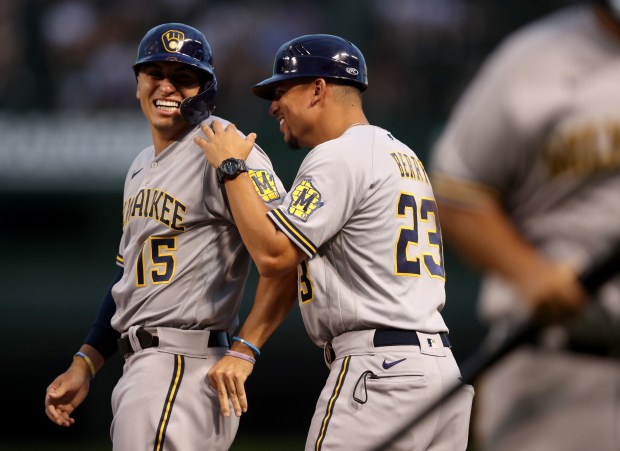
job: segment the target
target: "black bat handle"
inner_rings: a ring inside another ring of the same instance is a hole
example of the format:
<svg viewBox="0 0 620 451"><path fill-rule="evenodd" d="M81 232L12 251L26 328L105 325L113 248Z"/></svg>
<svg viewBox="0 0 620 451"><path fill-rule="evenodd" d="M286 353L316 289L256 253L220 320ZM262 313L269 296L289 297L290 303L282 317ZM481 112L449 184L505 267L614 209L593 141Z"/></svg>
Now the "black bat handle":
<svg viewBox="0 0 620 451"><path fill-rule="evenodd" d="M597 292L599 288L620 271L620 242L617 242L611 249L603 258L597 261L579 276L579 280L588 293L593 294Z"/></svg>

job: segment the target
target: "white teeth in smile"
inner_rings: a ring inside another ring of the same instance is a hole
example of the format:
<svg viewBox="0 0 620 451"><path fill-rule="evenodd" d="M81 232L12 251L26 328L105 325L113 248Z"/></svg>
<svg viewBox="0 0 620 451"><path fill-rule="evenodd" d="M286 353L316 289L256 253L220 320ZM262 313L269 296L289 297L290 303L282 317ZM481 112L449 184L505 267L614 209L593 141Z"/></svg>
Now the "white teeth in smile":
<svg viewBox="0 0 620 451"><path fill-rule="evenodd" d="M280 119L279 125L281 126L284 122L284 121L283 117L282 119Z"/></svg>
<svg viewBox="0 0 620 451"><path fill-rule="evenodd" d="M175 101L157 100L155 103L156 107L161 109L168 110L174 110L178 108L180 104L178 104L180 103Z"/></svg>

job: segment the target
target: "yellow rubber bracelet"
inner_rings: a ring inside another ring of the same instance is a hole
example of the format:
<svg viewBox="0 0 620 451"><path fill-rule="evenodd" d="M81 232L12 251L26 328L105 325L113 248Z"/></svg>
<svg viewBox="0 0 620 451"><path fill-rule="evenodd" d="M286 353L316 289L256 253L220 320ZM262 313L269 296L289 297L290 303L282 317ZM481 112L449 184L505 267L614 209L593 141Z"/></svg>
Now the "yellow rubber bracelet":
<svg viewBox="0 0 620 451"><path fill-rule="evenodd" d="M90 370L91 378L91 379L95 377L96 371L95 365L94 364L90 358L85 353L81 352L77 352L74 354L74 358L79 357L83 359L87 364Z"/></svg>

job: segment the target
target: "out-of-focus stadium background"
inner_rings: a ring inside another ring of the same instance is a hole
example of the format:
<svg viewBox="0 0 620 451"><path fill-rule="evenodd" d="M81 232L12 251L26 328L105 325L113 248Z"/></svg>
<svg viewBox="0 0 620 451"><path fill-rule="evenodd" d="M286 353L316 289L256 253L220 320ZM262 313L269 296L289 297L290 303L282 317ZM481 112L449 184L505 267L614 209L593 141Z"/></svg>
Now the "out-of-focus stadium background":
<svg viewBox="0 0 620 451"><path fill-rule="evenodd" d="M259 144L270 154L277 172L288 188L305 153L287 151L273 119L267 115L268 103L253 96L249 87L269 75L274 53L283 42L303 33L333 33L355 41L367 57L370 85L364 99L370 121L384 127L409 144L425 163L430 147L458 97L486 55L512 30L571 1L477 0L262 0L0 0L0 191L1 233L3 254L0 287L4 421L0 432L0 450L79 450L109 449L110 392L121 371L121 358L115 355L92 383L90 395L76 413L77 423L70 429L56 428L44 415L43 402L46 386L66 367L82 341L115 270L114 260L121 231L122 187L125 173L134 156L150 142L149 130L135 99L135 79L131 68L139 40L150 27L165 22L185 22L204 31L212 47L219 86L216 114L234 121L244 132L257 131ZM326 376L322 352L307 339L297 308L267 345L248 384L250 405L233 449L302 449L314 404ZM477 277L447 249L447 305L444 311L458 360L469 356L486 332L474 314ZM246 290L244 314L252 298L255 272Z"/></svg>

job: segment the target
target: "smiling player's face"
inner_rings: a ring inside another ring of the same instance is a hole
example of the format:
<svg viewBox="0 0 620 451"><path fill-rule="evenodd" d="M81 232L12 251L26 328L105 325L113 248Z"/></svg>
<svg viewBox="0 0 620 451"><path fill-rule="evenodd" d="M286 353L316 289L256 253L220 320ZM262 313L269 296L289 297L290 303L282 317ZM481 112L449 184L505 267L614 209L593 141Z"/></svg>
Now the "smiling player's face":
<svg viewBox="0 0 620 451"><path fill-rule="evenodd" d="M187 97L194 96L199 93L203 79L203 75L201 71L186 64L174 62L152 62L142 65L138 74L136 96L140 102L143 113L149 122L154 133L161 133L167 135L175 136L184 129L188 127L188 123L182 118L179 107L182 101Z"/></svg>
<svg viewBox="0 0 620 451"><path fill-rule="evenodd" d="M313 103L313 86L311 82L304 79L293 79L284 81L278 85L275 91L275 96L270 106L269 112L278 122L280 131L283 135L285 142L293 149L298 149L302 147L314 147L311 138L313 127L311 112Z"/></svg>

